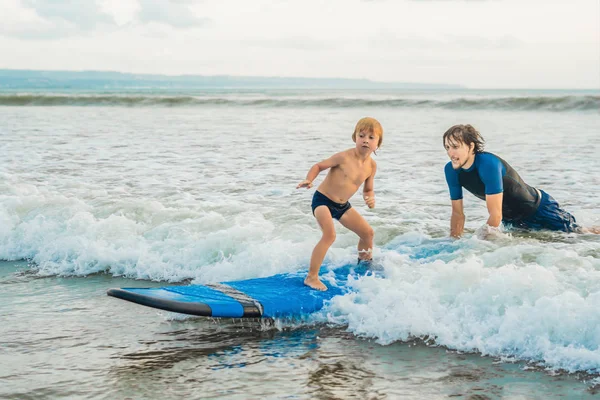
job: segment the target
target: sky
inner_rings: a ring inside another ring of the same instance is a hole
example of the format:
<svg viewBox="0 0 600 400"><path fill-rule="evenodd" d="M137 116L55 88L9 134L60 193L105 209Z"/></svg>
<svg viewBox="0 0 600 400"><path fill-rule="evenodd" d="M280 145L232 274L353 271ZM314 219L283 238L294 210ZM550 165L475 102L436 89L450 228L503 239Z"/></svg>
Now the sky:
<svg viewBox="0 0 600 400"><path fill-rule="evenodd" d="M0 69L73 70L101 70L139 73L168 74L352 78L397 82L461 84L473 88L543 88L600 89L600 0L0 0Z"/></svg>

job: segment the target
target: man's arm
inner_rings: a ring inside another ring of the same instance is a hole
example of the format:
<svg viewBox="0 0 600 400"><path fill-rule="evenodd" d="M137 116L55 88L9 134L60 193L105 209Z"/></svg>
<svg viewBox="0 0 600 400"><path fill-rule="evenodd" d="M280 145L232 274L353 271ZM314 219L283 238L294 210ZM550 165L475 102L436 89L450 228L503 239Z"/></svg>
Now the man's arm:
<svg viewBox="0 0 600 400"><path fill-rule="evenodd" d="M498 227L502 221L502 211L503 197L503 193L498 193L491 195L486 195L486 203L489 214L489 217L487 221L487 225L494 227Z"/></svg>
<svg viewBox="0 0 600 400"><path fill-rule="evenodd" d="M372 160L372 172L370 176L365 180L363 187L363 198L365 202L369 208L375 208L374 183L374 177L376 173L377 166L374 160Z"/></svg>
<svg viewBox="0 0 600 400"><path fill-rule="evenodd" d="M450 225L451 230L450 235L455 238L459 238L463 234L464 228L465 218L463 206L463 199L457 200L452 200L452 211Z"/></svg>
<svg viewBox="0 0 600 400"><path fill-rule="evenodd" d="M486 203L489 215L487 225L491 227L497 228L502 221L503 187L503 180L506 170L500 159L496 156L489 153L485 153L480 156L479 175L485 186Z"/></svg>

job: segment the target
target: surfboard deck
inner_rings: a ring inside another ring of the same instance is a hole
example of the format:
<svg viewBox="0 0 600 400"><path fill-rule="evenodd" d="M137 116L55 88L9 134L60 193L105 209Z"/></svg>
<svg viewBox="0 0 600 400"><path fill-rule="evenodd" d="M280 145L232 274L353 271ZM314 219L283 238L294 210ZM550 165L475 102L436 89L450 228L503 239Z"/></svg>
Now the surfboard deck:
<svg viewBox="0 0 600 400"><path fill-rule="evenodd" d="M348 292L347 284L349 277L357 277L374 272L367 263L356 266L346 266L334 269L324 269L320 276L322 281L328 286L328 291L318 291L305 286L303 282L307 271L276 275L269 277L202 285L170 286L155 288L117 288L109 289L107 295L151 307L168 311L206 317L253 318L273 318L297 316L312 313L322 309L326 301L334 297Z"/></svg>

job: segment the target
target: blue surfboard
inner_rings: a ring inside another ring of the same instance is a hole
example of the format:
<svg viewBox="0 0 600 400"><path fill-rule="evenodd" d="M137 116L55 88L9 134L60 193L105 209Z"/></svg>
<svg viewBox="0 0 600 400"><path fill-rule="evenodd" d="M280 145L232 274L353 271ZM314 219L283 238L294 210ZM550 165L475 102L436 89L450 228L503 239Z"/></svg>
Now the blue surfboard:
<svg viewBox="0 0 600 400"><path fill-rule="evenodd" d="M119 288L109 289L107 295L143 305L168 311L199 316L241 318L272 318L298 316L315 312L323 308L326 301L334 297L348 292L347 284L349 277L358 277L372 272L368 264L362 263L358 266L346 266L329 270L322 268L321 280L328 286L328 291L318 291L305 286L303 282L307 271L284 274L280 274L269 277L202 285L168 286L156 288Z"/></svg>

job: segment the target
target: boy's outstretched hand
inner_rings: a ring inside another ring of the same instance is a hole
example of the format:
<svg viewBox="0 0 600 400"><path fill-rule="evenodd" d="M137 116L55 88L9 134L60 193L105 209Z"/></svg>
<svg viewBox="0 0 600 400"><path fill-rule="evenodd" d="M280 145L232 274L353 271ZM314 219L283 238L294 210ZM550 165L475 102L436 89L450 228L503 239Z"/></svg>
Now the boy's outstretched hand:
<svg viewBox="0 0 600 400"><path fill-rule="evenodd" d="M308 189L312 187L313 185L311 181L307 180L304 180L298 184L296 188L300 188L304 187Z"/></svg>
<svg viewBox="0 0 600 400"><path fill-rule="evenodd" d="M374 208L375 206L375 198L372 196L365 196L364 198L365 202L369 208Z"/></svg>

